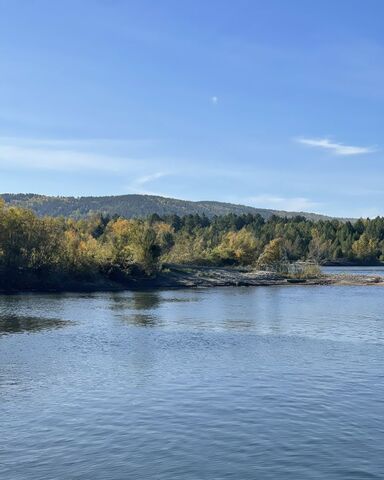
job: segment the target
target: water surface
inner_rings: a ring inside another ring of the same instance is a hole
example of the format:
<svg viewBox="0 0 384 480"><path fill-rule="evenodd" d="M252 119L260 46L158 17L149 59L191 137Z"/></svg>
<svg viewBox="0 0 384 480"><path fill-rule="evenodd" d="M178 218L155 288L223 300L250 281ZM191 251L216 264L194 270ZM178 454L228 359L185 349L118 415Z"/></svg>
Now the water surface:
<svg viewBox="0 0 384 480"><path fill-rule="evenodd" d="M384 290L381 286L358 287L319 287L291 286L103 294L23 295L0 297L0 478L14 480L91 479L95 480L150 479L168 480L241 479L361 479L384 478Z"/></svg>
<svg viewBox="0 0 384 480"><path fill-rule="evenodd" d="M384 276L384 266L358 266L340 267L336 267L330 266L332 267L322 267L322 272L329 274L350 274L357 275L378 276Z"/></svg>

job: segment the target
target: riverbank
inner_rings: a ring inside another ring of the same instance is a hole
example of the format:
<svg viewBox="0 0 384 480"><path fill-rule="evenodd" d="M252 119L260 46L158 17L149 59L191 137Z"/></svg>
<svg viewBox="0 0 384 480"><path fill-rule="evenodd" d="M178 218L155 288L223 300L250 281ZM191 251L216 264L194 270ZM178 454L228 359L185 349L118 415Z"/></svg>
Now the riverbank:
<svg viewBox="0 0 384 480"><path fill-rule="evenodd" d="M155 277L134 277L128 278L124 281L114 281L104 277L99 277L93 280L67 279L56 280L52 279L36 281L30 283L24 282L19 288L16 284L0 289L0 293L37 292L90 292L136 290L165 289L200 288L235 286L291 286L296 284L305 285L358 285L362 286L377 285L384 285L384 276L374 275L344 274L321 274L315 277L305 278L298 278L281 275L274 272L260 271L249 268L219 267L172 265L166 265Z"/></svg>
<svg viewBox="0 0 384 480"><path fill-rule="evenodd" d="M298 278L281 275L274 272L259 271L248 268L204 267L198 266L175 266L170 267L159 274L157 278L150 281L153 287L168 288L185 288L235 286L264 286L301 284L306 285L384 285L384 277L376 275L332 274L324 274L311 278Z"/></svg>

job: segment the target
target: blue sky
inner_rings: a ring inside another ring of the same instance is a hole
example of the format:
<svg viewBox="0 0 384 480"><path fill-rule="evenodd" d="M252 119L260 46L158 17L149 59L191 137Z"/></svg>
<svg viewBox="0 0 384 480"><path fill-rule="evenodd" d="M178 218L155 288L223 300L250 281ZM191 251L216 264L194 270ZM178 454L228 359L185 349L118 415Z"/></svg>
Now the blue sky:
<svg viewBox="0 0 384 480"><path fill-rule="evenodd" d="M193 200L218 200L269 208L312 211L341 216L384 216L383 160L384 68L384 2L380 0L235 0L155 0L64 0L0 0L0 192L31 192L59 195L102 195L134 193L148 193Z"/></svg>

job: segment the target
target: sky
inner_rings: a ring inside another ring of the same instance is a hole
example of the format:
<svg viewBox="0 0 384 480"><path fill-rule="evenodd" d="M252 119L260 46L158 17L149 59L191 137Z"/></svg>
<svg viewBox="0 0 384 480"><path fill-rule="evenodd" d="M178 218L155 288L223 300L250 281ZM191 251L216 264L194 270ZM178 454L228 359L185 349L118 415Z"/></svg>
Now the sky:
<svg viewBox="0 0 384 480"><path fill-rule="evenodd" d="M383 136L384 92L384 2L380 0L135 0L0 0L0 192L79 196L92 195L153 194L191 200L216 200L267 208L316 212L337 216L352 217L384 215L384 140Z"/></svg>

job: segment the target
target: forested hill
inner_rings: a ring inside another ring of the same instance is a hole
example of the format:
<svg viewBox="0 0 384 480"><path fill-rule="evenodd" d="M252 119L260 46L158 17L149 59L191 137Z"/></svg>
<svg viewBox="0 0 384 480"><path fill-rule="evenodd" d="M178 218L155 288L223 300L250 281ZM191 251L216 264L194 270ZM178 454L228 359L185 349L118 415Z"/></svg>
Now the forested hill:
<svg viewBox="0 0 384 480"><path fill-rule="evenodd" d="M143 217L156 213L161 216L173 214L184 216L190 214L205 215L210 218L216 215L225 215L231 213L240 215L245 213L260 214L265 220L274 215L290 218L299 215L311 220L325 220L331 218L319 214L300 212L292 212L255 208L248 206L212 201L201 201L195 202L150 195L143 195L135 194L116 196L90 197L58 197L33 194L0 194L6 203L20 207L30 209L40 216L61 216L79 219L84 218L95 213L103 213L111 216L116 215L126 218Z"/></svg>

